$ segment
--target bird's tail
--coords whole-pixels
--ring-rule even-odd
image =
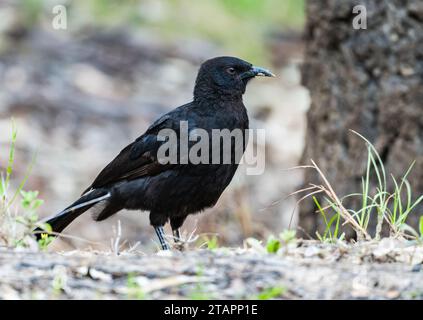
[[[83,213],[92,207],[99,202],[104,201],[111,197],[111,193],[107,190],[101,189],[95,189],[88,192],[83,195],[76,201],[72,204],[59,213],[49,217],[40,222],[45,223],[50,225],[52,229],[52,235],[62,232],[70,223]],[[35,228],[34,233],[38,241],[40,239],[42,234],[44,230],[40,228]]]

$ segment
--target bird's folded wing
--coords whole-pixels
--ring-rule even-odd
[[[160,164],[157,159],[157,151],[163,142],[157,140],[157,134],[160,129],[173,127],[172,120],[168,117],[164,116],[155,123],[141,136],[132,143],[123,149],[100,173],[96,178],[90,187],[85,190],[83,194],[92,189],[108,186],[123,180],[131,180],[146,176],[152,176],[171,168],[172,164]]]

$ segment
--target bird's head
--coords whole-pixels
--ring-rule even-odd
[[[225,56],[221,57],[218,57],[205,61],[201,66],[197,76],[194,92],[194,99],[206,97],[239,98],[245,91],[247,83],[256,76],[274,77],[274,75],[269,71],[263,68],[254,66],[250,63],[238,58],[232,57]]]

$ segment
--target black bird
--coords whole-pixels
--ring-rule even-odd
[[[186,121],[190,133],[199,127],[209,133],[214,129],[244,130],[249,128],[247,112],[242,100],[248,81],[257,76],[274,76],[268,70],[254,66],[246,61],[233,57],[216,57],[201,64],[196,80],[193,101],[177,108],[159,118],[139,137],[125,148],[105,167],[77,201],[56,215],[43,220],[51,226],[54,233],[59,233],[81,214],[92,208],[94,221],[101,221],[124,209],[150,211],[150,223],[155,229],[163,250],[168,250],[169,246],[164,237],[163,227],[169,220],[175,239],[179,239],[179,230],[188,215],[213,206],[232,179],[238,166],[234,158],[234,150],[231,149],[231,162],[226,164],[193,164],[192,162],[164,163],[158,158],[158,150],[168,140],[158,139],[161,129],[173,129],[177,134],[177,145],[181,143],[180,138],[181,121]],[[38,228],[35,233],[39,239],[44,231]],[[243,143],[241,153],[245,151],[245,143]],[[193,147],[191,142],[189,148]]]

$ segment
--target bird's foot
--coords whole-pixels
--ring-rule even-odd
[[[191,244],[195,244],[198,239],[198,236],[194,234],[196,230],[195,229],[189,234],[182,233],[181,235],[180,229],[174,229],[173,232],[173,237],[172,237],[174,241],[173,248],[174,248],[179,251],[184,251],[188,249],[189,249]]]

